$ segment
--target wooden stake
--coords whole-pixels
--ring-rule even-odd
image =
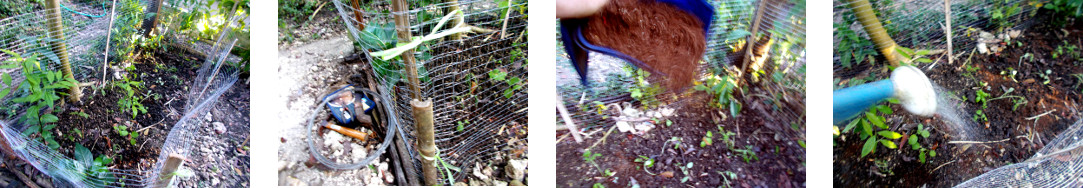
[[[158,179],[152,187],[161,188],[168,187],[172,179],[174,174],[184,162],[184,157],[180,155],[176,154],[170,154],[166,160],[165,165],[162,170],[159,174]]]
[[[158,24],[158,20],[163,0],[155,0],[155,2],[151,3],[147,10],[148,13],[152,13],[154,14],[145,20],[144,19],[143,32],[144,32],[143,37],[150,37],[151,33],[155,30]]]
[[[951,0],[945,0],[945,9],[946,25],[945,30],[947,34],[948,56],[948,62],[949,64],[953,64],[953,60],[954,58],[952,50],[953,49],[952,42],[952,38],[951,9]]]
[[[351,0],[351,6],[353,10],[354,16],[357,23],[358,30],[364,31],[365,27],[365,26],[363,14],[360,10],[359,0]]]
[[[439,185],[435,158],[437,148],[434,141],[434,136],[432,99],[431,98],[424,101],[420,101],[416,99],[412,100],[410,103],[412,107],[416,125],[418,151],[422,157],[421,162],[424,178],[424,185]]]
[[[60,60],[62,65],[61,70],[67,79],[75,80],[73,74],[69,61],[69,55],[64,41],[62,20],[59,4],[59,0],[48,0],[46,3],[48,15],[48,23],[50,30],[48,34],[51,39],[54,39],[50,43],[54,51]],[[72,83],[76,86],[71,87],[69,91],[69,102],[79,102],[81,97],[81,89],[78,85],[80,83]]]
[[[408,5],[402,0],[392,0],[392,6],[396,28],[400,44],[410,43],[411,39],[411,35],[409,27],[409,22],[407,13],[408,9]],[[421,95],[419,79],[417,72],[416,61],[415,57],[413,56],[414,50],[411,49],[401,54],[406,71],[409,83],[409,86],[412,92],[411,97],[414,99],[420,99]]]

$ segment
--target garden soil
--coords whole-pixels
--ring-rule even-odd
[[[891,150],[881,147],[864,158],[859,157],[863,142],[853,133],[843,133],[843,138],[836,139],[836,146],[834,150],[834,185],[847,187],[878,186],[907,187],[923,186],[942,187],[952,186],[1002,166],[1022,162],[1029,158],[1065,129],[1080,118],[1080,104],[1083,100],[1083,78],[1072,74],[1083,74],[1083,61],[1062,55],[1054,59],[1051,54],[1065,43],[1083,47],[1083,24],[1077,23],[1062,27],[1037,25],[1023,31],[1022,37],[1012,40],[1021,42],[1022,46],[1012,45],[999,54],[983,55],[975,52],[967,64],[969,52],[956,59],[955,64],[949,64],[944,60],[926,73],[933,82],[954,93],[956,98],[967,97],[961,108],[965,110],[964,118],[970,119],[977,110],[981,110],[981,104],[974,101],[979,83],[988,83],[984,90],[991,95],[990,99],[1005,95],[1008,88],[1014,88],[1014,92],[1007,94],[1026,97],[1026,103],[1015,110],[1011,99],[991,100],[983,111],[989,121],[976,121],[979,126],[976,132],[967,133],[973,140],[987,142],[982,144],[949,144],[948,141],[960,141],[960,133],[948,133],[948,124],[937,117],[925,118],[908,114],[896,105],[891,105],[896,114],[887,116],[891,130],[905,134],[912,134],[919,123],[933,128],[929,139],[920,139],[923,146],[937,151],[938,156],[929,158],[925,164],[917,160],[918,152],[910,149],[906,142],[896,141],[900,149]],[[878,68],[845,70],[835,75],[869,76],[870,72],[880,75],[887,75]],[[1015,81],[1001,71],[1010,72],[1009,68],[1016,70]],[[1042,84],[1046,79],[1042,76],[1049,69],[1049,84]],[[1048,15],[1039,14],[1038,21],[1048,19]],[[1033,61],[1023,57],[1028,53],[1034,57]],[[928,64],[921,64],[922,70],[928,68]],[[840,77],[845,80],[853,77]]]
[[[694,16],[685,12],[674,6],[658,2],[648,2],[636,0],[617,0],[610,3],[597,14],[588,18],[588,24],[583,30],[584,36],[593,44],[608,47],[626,54],[641,61],[656,71],[651,77],[653,83],[659,83],[670,91],[679,91],[683,88],[691,86],[696,74],[697,64],[704,54],[706,46],[705,35],[701,22]]]
[[[557,139],[557,187],[588,187],[599,184],[609,187],[629,187],[635,183],[643,187],[798,187],[805,186],[805,149],[800,143],[804,138],[804,117],[798,113],[776,113],[787,108],[767,105],[768,101],[760,100],[748,100],[739,117],[723,119],[719,109],[708,105],[712,103],[710,95],[703,92],[685,93],[685,99],[667,105],[676,110],[676,117],[668,118],[675,123],[669,126],[659,123],[655,128],[641,136],[615,131],[604,137],[611,124],[584,132],[594,132],[578,144],[572,138]],[[756,159],[749,158],[747,162],[723,141],[719,128],[737,134],[730,136],[736,149],[748,149],[755,153]],[[643,163],[634,161],[641,156],[655,158],[654,166],[644,169]],[[585,161],[583,155],[588,147],[592,153],[601,154],[593,164]],[[713,144],[701,148],[700,143],[708,131],[713,131]],[[679,167],[690,163],[692,167],[685,172]],[[681,140],[679,146],[667,141],[675,138]],[[567,137],[567,131],[559,131],[557,137]],[[803,106],[803,99],[799,101],[787,101],[783,103],[798,103]],[[614,172],[613,176],[603,175],[606,170]],[[599,122],[576,122],[585,125]],[[749,92],[762,93],[757,88]],[[684,177],[689,177],[685,183]]]

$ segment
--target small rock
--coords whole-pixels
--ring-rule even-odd
[[[977,45],[978,51],[982,54],[988,54],[989,52],[989,50],[986,44],[984,43],[978,43]]]
[[[663,107],[664,108],[660,108],[659,111],[660,112],[662,116],[667,117],[674,115],[675,109]]]
[[[503,181],[497,180],[493,180],[493,182],[492,186],[507,186],[508,184],[508,183]]]
[[[509,185],[512,186],[525,186],[525,184],[524,184],[518,180],[513,180],[509,182]]]
[[[367,157],[367,153],[365,149],[360,145],[355,144],[351,146],[352,150],[352,156],[355,162],[358,162],[362,160],[366,157]]]
[[[227,130],[223,123],[219,122],[213,122],[212,124],[216,133],[218,134],[222,134],[226,132]]]
[[[204,120],[209,122],[212,121],[212,116],[210,112],[206,113],[206,114],[204,118],[206,119]]]
[[[476,166],[473,171],[473,175],[484,181],[488,181],[489,177],[489,176],[481,172],[480,163],[476,163]]]
[[[509,161],[505,168],[505,172],[509,178],[510,177],[513,180],[520,180],[524,178],[525,177],[526,163],[525,165],[526,162],[522,160],[513,160]]]
[[[385,171],[383,171],[384,177],[384,182],[390,184],[394,182],[394,175]]]
[[[1012,38],[1018,38],[1021,34],[1021,30],[1017,30],[1009,29],[1008,31],[1008,35]]]
[[[620,132],[631,132],[635,129],[627,122],[623,121],[618,121],[616,124],[617,127]]]
[[[463,182],[457,182],[453,185],[456,186],[469,186],[467,183]]]

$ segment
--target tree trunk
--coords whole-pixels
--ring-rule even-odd
[[[884,57],[893,66],[898,66],[900,61],[896,49],[897,44],[887,33],[880,21],[875,15],[868,0],[847,0],[852,12],[853,12],[863,26],[866,32]]]

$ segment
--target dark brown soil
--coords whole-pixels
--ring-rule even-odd
[[[683,100],[670,105],[676,110],[677,118],[670,118],[674,123],[670,126],[660,124],[641,137],[615,130],[602,142],[598,142],[610,127],[591,129],[600,131],[578,143],[569,137],[557,142],[557,187],[589,187],[597,183],[610,187],[630,187],[633,180],[643,187],[804,187],[806,172],[804,165],[805,149],[798,142],[804,140],[804,119],[802,111],[795,112],[790,107],[771,105],[760,99],[744,101],[746,105],[737,118],[721,119],[718,108],[710,107],[710,95],[700,92],[685,95]],[[751,149],[759,160],[750,159],[747,163],[734,149]],[[722,139],[720,128],[738,134],[730,136],[735,145],[732,150]],[[645,169],[643,164],[634,161],[641,156],[653,158],[656,162],[653,167]],[[585,161],[583,154],[588,147],[592,153],[602,154],[592,164]],[[713,132],[713,144],[701,148],[700,143],[709,130]],[[803,100],[785,101],[786,105],[795,104],[803,109]],[[681,140],[679,149],[675,149],[673,142],[666,142],[675,138]],[[687,174],[678,166],[693,164]],[[612,177],[604,175],[605,170],[616,172]],[[758,89],[749,89],[754,93],[763,93]],[[730,178],[726,174],[731,172],[737,177]],[[593,124],[596,122],[576,122],[582,124]],[[684,177],[690,177],[687,182],[681,182]],[[560,131],[558,137],[568,132]],[[590,148],[597,141],[597,146]]]
[[[674,6],[664,3],[652,1],[630,0],[611,1],[602,11],[588,19],[588,25],[583,30],[584,36],[593,44],[608,47],[638,59],[655,70],[652,80],[672,91],[678,91],[682,88],[690,86],[696,74],[697,63],[703,56],[706,46],[702,23],[694,16],[685,12]]]
[[[834,185],[848,187],[888,186],[895,187],[911,187],[927,185],[935,187],[946,187],[955,185],[999,167],[1024,161],[1078,119],[1078,106],[1083,97],[1080,92],[1080,80],[1071,74],[1083,73],[1083,67],[1078,59],[1067,57],[1052,58],[1051,52],[1066,42],[1083,47],[1083,31],[1078,29],[1082,24],[1077,23],[1063,28],[1045,25],[1041,25],[1025,30],[1021,39],[1022,47],[1013,45],[999,54],[989,55],[975,54],[969,65],[978,69],[972,73],[961,63],[968,55],[948,66],[946,61],[926,73],[933,82],[961,97],[965,96],[968,100],[961,103],[965,112],[972,114],[981,109],[988,118],[988,122],[978,121],[979,127],[970,132],[956,133],[949,131],[952,125],[938,117],[923,118],[907,114],[896,105],[892,105],[896,114],[887,116],[891,130],[906,134],[912,134],[918,122],[934,128],[930,137],[921,141],[922,146],[936,150],[938,155],[923,164],[917,161],[918,152],[913,150],[904,142],[899,141],[900,149],[891,150],[881,147],[864,158],[859,158],[863,143],[854,133],[843,133],[845,139],[835,139],[834,160]],[[1004,89],[1015,88],[1011,95],[1025,96],[1028,103],[1013,110],[1012,100],[1004,99],[989,101],[986,110],[973,100],[979,82],[989,83],[985,91],[995,98],[1005,94]],[[959,134],[968,134],[973,141],[995,141],[987,144],[951,144],[947,142],[965,139]],[[1014,81],[1008,76],[999,73],[1010,68],[1018,71]],[[1040,76],[1047,70],[1051,70],[1049,84],[1041,84],[1045,79]],[[1034,62],[1023,61],[1019,60],[1027,53],[1033,54]],[[869,72],[855,73],[835,73],[838,75],[868,76]],[[1025,119],[1047,112],[1051,113],[1036,120]],[[1008,141],[995,142],[1004,139]]]

